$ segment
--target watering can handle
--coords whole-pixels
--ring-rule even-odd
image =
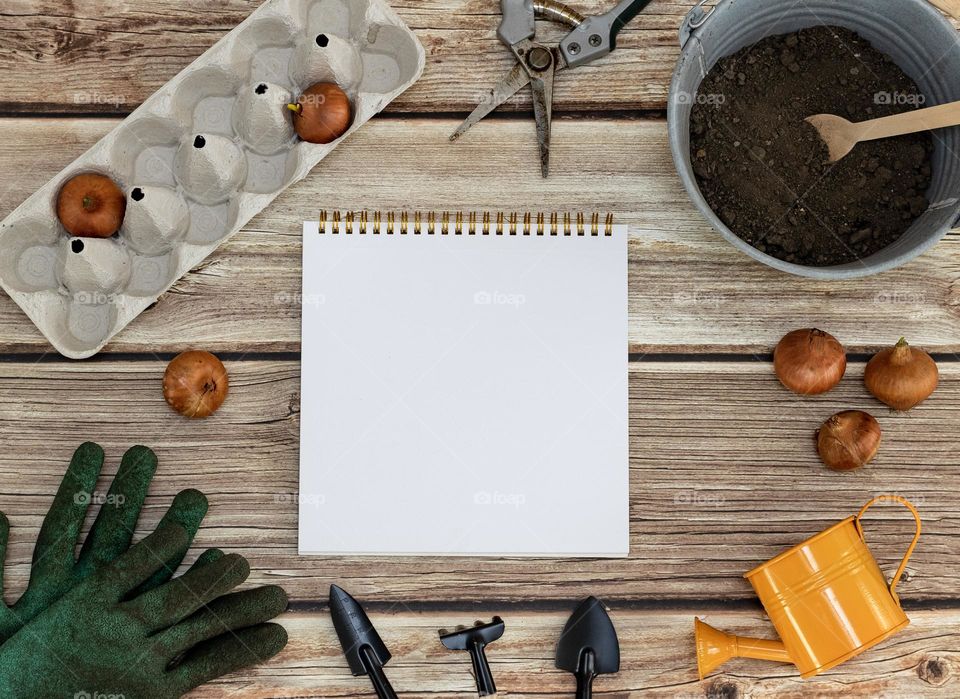
[[[898,568],[889,585],[889,589],[894,598],[900,602],[895,590],[905,570],[907,564],[918,542],[922,526],[920,516],[916,509],[909,501],[902,497],[893,495],[882,495],[872,499],[863,506],[855,519],[856,526],[861,539],[865,540],[861,519],[869,508],[877,503],[896,502],[903,505],[911,512],[916,522],[916,529],[915,534]]]

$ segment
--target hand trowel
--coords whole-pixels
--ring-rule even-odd
[[[365,612],[356,600],[341,588],[331,584],[329,600],[332,619],[345,656],[353,676],[368,675],[379,699],[398,699],[385,674],[383,668],[391,658],[391,654],[370,621]]]
[[[582,602],[567,621],[557,646],[556,659],[556,667],[574,674],[577,680],[576,699],[591,699],[593,679],[598,675],[615,673],[619,671],[620,661],[619,641],[614,627],[601,602],[592,595]]]

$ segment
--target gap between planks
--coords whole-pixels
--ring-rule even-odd
[[[452,148],[447,139],[452,120],[374,119],[327,158],[319,171],[288,190],[246,227],[113,339],[108,352],[171,351],[189,345],[222,352],[245,348],[256,351],[294,352],[299,349],[300,313],[294,302],[301,283],[301,223],[322,209],[559,210],[610,211],[629,228],[629,350],[635,353],[768,353],[785,331],[798,327],[821,327],[835,334],[853,352],[873,352],[905,335],[914,344],[938,353],[960,352],[960,236],[951,235],[922,257],[898,270],[854,282],[819,282],[786,276],[750,260],[715,233],[690,203],[675,174],[663,122],[603,120],[556,122],[554,173],[544,182],[536,168],[532,124],[500,119],[480,124],[466,141]],[[9,147],[0,152],[0,172],[16,172],[0,202],[0,216],[5,215],[114,124],[112,120],[13,120],[6,120]],[[10,299],[0,298],[0,351],[33,353],[46,350],[47,344]]]

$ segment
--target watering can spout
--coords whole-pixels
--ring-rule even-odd
[[[701,680],[733,657],[740,657],[788,663],[793,663],[782,642],[774,640],[758,639],[736,636],[719,630],[695,617],[695,634],[698,671]]]

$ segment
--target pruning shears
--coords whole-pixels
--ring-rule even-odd
[[[599,16],[586,17],[558,0],[501,0],[502,19],[496,35],[516,57],[517,63],[450,137],[452,142],[527,85],[531,86],[543,178],[548,176],[554,76],[557,71],[584,65],[610,53],[616,46],[616,37],[620,30],[649,4],[652,0],[621,0],[613,9]],[[536,41],[535,21],[538,17],[569,26],[573,29],[554,47]]]

